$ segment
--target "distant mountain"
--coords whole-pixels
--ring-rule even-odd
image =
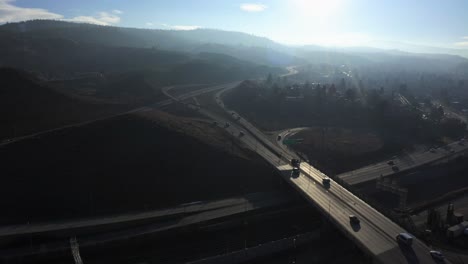
[[[224,53],[242,59],[260,64],[284,66],[286,63],[295,62],[296,58],[281,51],[288,48],[284,46],[266,38],[251,35],[243,33],[208,29],[198,29],[189,31],[125,28],[74,23],[60,21],[38,20],[24,22],[7,24],[0,27],[0,31],[7,32],[21,33],[30,37],[47,39],[54,38],[64,39],[78,43],[84,43],[111,46],[141,48],[154,48],[162,50],[199,53],[200,52],[215,52]],[[214,50],[206,49],[208,48],[215,48]],[[255,57],[251,55],[255,52]],[[251,49],[255,46],[255,50]]]
[[[253,64],[251,62],[240,60],[234,57],[224,54],[203,52],[198,54],[189,62],[177,65],[170,69],[168,78],[171,80],[171,83],[186,83],[215,82],[233,81],[251,78],[254,77],[265,77],[268,73],[279,74],[284,71],[280,68],[276,68],[263,65]]]
[[[168,31],[154,31],[120,28],[52,21],[32,21],[23,23],[9,24],[0,27],[0,66],[14,67],[31,71],[37,72],[44,76],[51,76],[55,78],[66,78],[82,72],[100,72],[105,73],[114,72],[145,71],[151,75],[159,76],[159,83],[163,85],[190,81],[194,79],[194,74],[198,73],[196,80],[206,82],[220,82],[265,76],[270,72],[276,74],[281,73],[282,69],[265,66],[245,60],[230,56],[226,53],[222,56],[206,56],[200,57],[200,51],[195,49],[182,40],[177,41],[178,46],[188,46],[178,51],[171,49],[162,49],[158,47],[151,47],[148,35],[153,39],[157,36],[143,33],[172,33]],[[166,38],[159,37],[164,41],[170,41]]]
[[[348,65],[359,66],[371,63],[372,61],[365,57],[358,55],[360,54],[347,53],[344,51],[324,50],[326,49],[320,50],[316,50],[298,49],[297,54],[299,57],[303,58],[309,62],[319,64],[343,65]]]
[[[72,39],[77,41],[118,46],[151,47],[156,45],[167,48],[175,44],[177,48],[182,42],[192,46],[198,44],[211,43],[225,45],[239,45],[275,48],[283,46],[267,38],[261,37],[239,32],[226,31],[211,29],[179,30],[171,30],[149,29],[127,28],[89,24],[49,20],[32,20],[29,21],[7,24],[0,26],[0,30],[4,30],[41,35],[45,37],[60,37]]]
[[[390,49],[383,49],[367,47],[324,47],[315,45],[297,46],[288,46],[277,43],[269,39],[239,32],[226,31],[209,29],[199,29],[186,31],[126,28],[45,20],[23,22],[7,24],[0,26],[0,38],[9,40],[4,35],[15,35],[17,48],[25,47],[23,42],[32,39],[36,41],[44,40],[53,42],[60,41],[84,47],[88,45],[109,49],[109,53],[114,54],[115,48],[122,48],[121,52],[123,57],[127,54],[140,54],[137,50],[132,51],[128,49],[152,49],[154,53],[145,58],[137,55],[133,58],[128,58],[129,64],[139,58],[149,64],[161,65],[166,61],[170,64],[172,55],[178,63],[191,56],[206,52],[223,54],[252,63],[270,66],[282,66],[311,64],[324,64],[356,66],[388,64],[393,66],[416,71],[436,71],[440,70],[451,71],[468,61],[468,59],[454,55],[447,55],[442,53],[456,53],[457,50],[432,49],[397,43]],[[111,58],[101,56],[104,52],[96,48],[94,53],[88,50],[86,54],[105,59],[113,67],[119,64]],[[436,53],[415,53],[405,52],[399,50],[422,51],[433,51]],[[69,61],[70,55],[62,56]],[[169,52],[177,52],[182,54],[176,55]],[[169,55],[168,60],[163,57]],[[27,52],[27,47],[22,49]],[[460,56],[465,51],[461,50]]]
[[[284,53],[272,48],[257,46],[249,46],[241,45],[235,46],[209,43],[198,45],[189,50],[194,53],[203,52],[218,53],[225,54],[244,60],[266,65],[286,66],[303,64],[308,61],[303,58],[286,53]]]
[[[56,75],[65,74],[69,72],[112,71],[122,71],[135,70],[145,68],[166,67],[187,61],[191,58],[186,54],[170,51],[147,49],[142,49],[131,47],[122,47],[97,45],[51,35],[50,37],[16,33],[0,32],[0,65],[47,73],[52,72]]]
[[[377,47],[381,47],[381,49],[385,49],[396,50],[408,53],[425,54],[448,54],[461,56],[468,59],[468,49],[464,49],[446,48],[429,46],[409,43],[402,42],[396,41],[373,41],[368,44]]]

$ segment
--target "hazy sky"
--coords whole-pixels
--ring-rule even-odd
[[[173,0],[167,1],[149,0],[0,0],[0,23],[11,22],[36,18],[48,18],[141,28],[190,29],[198,27],[240,31],[267,37],[280,42],[290,44],[316,44],[354,46],[361,46],[384,41],[394,41],[450,48],[468,48],[468,0],[282,0],[260,1],[256,2],[229,0]]]

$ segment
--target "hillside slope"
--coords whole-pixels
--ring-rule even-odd
[[[206,121],[180,118],[159,112],[147,112],[143,114],[130,114],[50,133],[37,138],[32,138],[0,147],[0,157],[3,165],[0,189],[1,222],[5,223],[32,222],[110,214],[114,214],[173,206],[182,203],[241,195],[247,193],[278,189],[280,177],[272,173],[272,169],[250,152],[237,147],[230,136],[221,129]]]
[[[106,116],[115,113],[126,110],[129,106],[110,104],[94,104],[85,102],[76,98],[72,98],[58,92],[37,81],[33,76],[21,71],[7,68],[0,68],[0,128],[0,140],[5,138],[16,137],[57,127],[88,120]]]

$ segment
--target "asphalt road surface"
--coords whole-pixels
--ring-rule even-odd
[[[88,219],[65,222],[50,223],[3,227],[0,231],[0,240],[8,241],[9,238],[36,236],[40,234],[45,236],[56,237],[54,233],[65,235],[71,233],[78,235],[81,231],[90,233],[77,238],[81,247],[91,247],[104,243],[119,241],[142,236],[155,234],[200,223],[229,217],[261,209],[286,207],[291,202],[291,198],[277,193],[251,194],[245,197],[203,202],[197,202],[181,205],[177,207],[155,211],[92,219]],[[0,263],[26,256],[39,255],[47,253],[67,251],[71,248],[69,243],[62,241],[57,237],[56,241],[43,244],[19,247],[9,247],[4,245],[0,250]],[[106,232],[96,233],[90,232],[94,228],[98,229],[107,228],[113,224],[129,224],[133,222],[137,225],[123,226],[119,225],[118,228],[111,229]],[[144,225],[140,222],[145,220]]]
[[[0,227],[0,239],[19,236],[37,234],[52,233],[67,230],[74,230],[87,229],[99,226],[100,227],[123,223],[140,222],[145,220],[149,220],[156,222],[162,218],[166,218],[170,216],[177,217],[181,215],[202,215],[202,213],[211,212],[209,215],[218,214],[220,209],[224,212],[235,214],[245,210],[249,211],[254,209],[271,207],[287,203],[291,201],[290,197],[276,193],[257,193],[253,194],[249,194],[244,197],[239,197],[210,201],[200,201],[184,204],[174,207],[157,210],[108,216],[96,218],[80,219],[67,221],[51,222],[29,224],[4,226]],[[199,222],[203,221],[203,217],[198,217]]]

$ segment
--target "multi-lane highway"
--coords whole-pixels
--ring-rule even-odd
[[[98,227],[102,228],[125,224],[140,223],[147,221],[155,222],[162,221],[167,221],[168,218],[184,218],[190,216],[192,220],[196,218],[197,222],[203,222],[206,217],[212,217],[218,215],[226,216],[241,213],[258,209],[263,209],[286,204],[292,201],[291,197],[277,193],[255,193],[245,195],[245,197],[236,197],[219,200],[207,201],[200,201],[184,204],[174,207],[142,212],[83,219],[75,219],[67,221],[50,222],[18,225],[5,225],[0,227],[0,240],[12,237],[20,237],[26,235],[51,234],[58,232],[74,230],[76,234],[79,230],[89,230]],[[191,224],[189,220],[179,221],[185,225]]]
[[[338,177],[349,185],[355,185],[375,180],[381,176],[387,177],[399,173],[414,169],[421,166],[452,158],[464,153],[468,150],[468,143],[465,143],[464,140],[459,140],[443,147],[430,149],[408,153],[404,153],[398,156],[354,170],[339,174]],[[290,150],[282,143],[285,138],[290,137],[302,130],[307,129],[306,127],[287,129],[276,134],[282,137],[277,143],[285,152]]]
[[[101,244],[149,235],[153,235],[220,219],[226,219],[238,215],[261,210],[290,208],[294,201],[292,197],[276,193],[258,193],[256,194],[249,194],[244,197],[239,197],[213,201],[201,201],[182,205],[172,208],[133,214],[128,214],[89,219],[26,225],[5,226],[0,228],[0,240],[3,244],[0,250],[0,263],[9,263],[8,261],[27,256],[32,256],[55,252],[62,252],[70,250],[70,243],[64,243],[62,238],[70,234],[79,236],[80,247],[90,247]],[[32,237],[53,237],[57,240],[39,245],[20,245],[6,246],[7,241]]]
[[[215,120],[220,124],[231,122],[230,126],[224,126],[227,131],[233,135],[238,135],[240,141],[257,153],[267,161],[297,190],[309,201],[319,209],[330,222],[334,224],[361,248],[372,256],[378,263],[434,263],[429,253],[430,248],[416,238],[412,247],[407,248],[398,244],[395,238],[397,234],[406,231],[363,201],[332,180],[329,189],[322,184],[322,179],[327,176],[303,161],[300,166],[301,173],[296,177],[291,176],[292,168],[289,164],[289,160],[292,156],[274,144],[260,131],[236,113],[230,118],[219,115],[202,108],[200,112]],[[225,107],[221,99],[222,91],[214,95],[220,107],[225,109],[230,116],[233,112]],[[350,225],[349,215],[356,215],[361,221],[359,226]],[[226,87],[225,91],[235,87]],[[244,135],[240,136],[240,131],[244,131]],[[237,119],[236,115],[241,118],[236,121],[232,121]]]
[[[424,165],[447,159],[461,154],[468,150],[468,144],[464,143],[464,139],[459,141],[454,142],[444,147],[431,149],[417,152],[404,154],[382,162],[377,163],[355,170],[340,174],[337,176],[342,180],[351,185],[359,184],[374,180],[383,175],[384,177],[410,170],[418,167]]]

